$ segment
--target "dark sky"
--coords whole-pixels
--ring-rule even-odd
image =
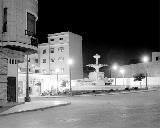
[[[110,65],[114,62],[121,64],[126,64],[132,59],[139,59],[144,54],[150,55],[150,52],[159,50],[159,36],[158,38],[159,30],[159,14],[158,7],[159,5],[158,0],[125,0],[127,1],[119,0],[114,0],[100,1],[102,0],[88,2],[83,0],[79,1],[61,1],[57,2],[53,0],[39,0],[39,16],[37,29],[37,33],[39,37],[39,43],[47,42],[47,34],[57,33],[61,32],[70,31],[77,34],[81,35],[83,39],[83,56],[84,64],[93,63],[96,61],[91,57],[97,53],[101,55],[100,62],[110,64]]]

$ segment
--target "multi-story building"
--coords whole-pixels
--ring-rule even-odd
[[[36,22],[38,18],[38,0],[0,0],[0,53],[0,59],[1,63],[0,68],[0,100],[5,101],[17,101],[18,84],[18,64],[19,62],[23,62],[25,53],[26,54],[31,54],[37,51],[37,40],[35,36],[36,34]],[[5,68],[3,70],[3,67],[7,67]]]
[[[83,77],[83,72],[82,53],[82,37],[76,34],[69,32],[61,32],[63,33],[49,34],[48,37],[48,43],[44,43],[39,45],[40,63],[40,72],[44,74],[56,74],[56,69],[59,69],[59,74],[66,75],[68,75],[70,71],[71,71],[71,77],[73,80],[76,79],[82,79]],[[68,64],[68,60],[71,59],[73,60],[73,64],[71,65]],[[71,70],[70,69],[68,68],[71,68]]]
[[[38,53],[27,56],[29,57],[28,63],[29,61],[29,79],[30,77],[29,85],[31,89],[32,90],[30,94],[33,95],[40,95],[43,91],[50,90],[56,90],[60,87],[62,82],[65,81],[69,81],[71,78],[73,86],[74,80],[80,79],[83,79],[83,69],[82,64],[83,66],[82,57],[82,37],[76,34],[69,32],[60,32],[62,33],[50,34],[48,36],[48,43],[45,43],[39,44],[38,49]],[[25,91],[24,88],[25,88],[23,83],[25,83],[26,64],[26,60],[24,63],[20,63],[19,66],[19,87],[21,91],[20,95],[23,96]],[[69,65],[68,60],[72,59],[73,62],[72,65]],[[38,82],[42,86],[36,86]],[[57,73],[57,69],[59,69],[58,71]]]

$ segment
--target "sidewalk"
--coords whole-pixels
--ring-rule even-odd
[[[40,100],[42,101],[38,101],[24,102],[26,103],[22,102],[16,105],[10,106],[11,107],[7,110],[0,113],[0,116],[4,116],[5,115],[19,113],[32,111],[43,110],[49,108],[55,107],[68,105],[72,103],[71,102],[65,101],[46,101]],[[7,106],[8,105],[1,107],[0,108],[1,109],[3,109],[3,107],[6,108],[4,107],[9,107],[9,105]]]

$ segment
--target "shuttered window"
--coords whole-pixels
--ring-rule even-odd
[[[30,13],[27,12],[27,35],[32,36],[35,34],[36,34],[36,17]]]
[[[7,8],[4,8],[3,17],[3,32],[7,32]]]

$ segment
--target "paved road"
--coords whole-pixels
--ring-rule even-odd
[[[67,106],[59,107],[55,108],[47,109],[43,111],[39,111],[31,112],[16,114],[0,117],[0,128],[57,128],[160,128],[160,91],[155,91],[153,92],[136,93],[130,94],[119,94],[115,95],[95,96],[88,96],[67,98],[67,100],[71,100],[72,104]],[[50,100],[58,100],[54,98],[50,98]],[[63,98],[59,98],[59,100],[64,100]],[[39,99],[34,99],[37,100]]]

